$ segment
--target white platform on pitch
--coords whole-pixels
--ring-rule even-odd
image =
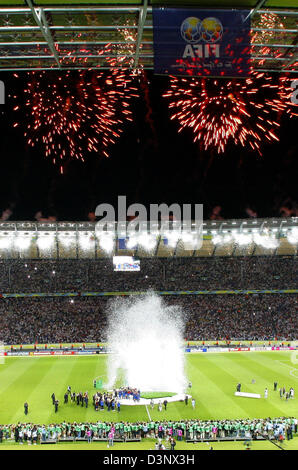
[[[165,397],[155,398],[153,400],[154,404],[159,404],[160,401],[163,405],[164,400],[167,400],[168,403],[173,402],[180,401],[184,401],[186,396],[190,399],[191,399],[191,395],[181,394],[177,394],[169,397]],[[118,399],[121,405],[150,405],[152,399],[140,398],[140,400],[138,401],[134,401],[132,397],[128,398]]]
[[[261,395],[259,394],[251,393],[239,392],[235,392],[235,396],[247,397],[252,398],[261,398]]]

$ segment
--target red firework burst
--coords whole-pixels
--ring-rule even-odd
[[[296,88],[295,82],[298,84],[297,78],[295,81],[293,77],[285,76],[280,76],[279,79],[278,94],[281,101],[285,103],[287,107],[286,112],[290,117],[298,117],[298,104],[294,98],[294,87]]]
[[[266,56],[278,58],[284,54],[279,48],[272,46],[272,42],[274,45],[274,39],[276,35],[275,29],[279,29],[282,35],[282,30],[285,29],[284,22],[285,18],[281,16],[271,12],[267,12],[260,15],[260,19],[257,24],[259,30],[252,33],[252,37],[251,41],[253,45],[252,48],[252,52],[259,56]],[[257,60],[257,64],[260,66],[266,63],[266,58],[262,58]]]
[[[199,78],[184,78],[170,77],[170,88],[163,96],[170,100],[169,108],[173,111],[171,118],[179,121],[179,132],[183,129],[188,127],[192,129],[194,134],[194,141],[202,141],[206,150],[210,147],[215,147],[219,153],[224,152],[228,141],[244,146],[248,145],[262,156],[261,144],[264,140],[270,142],[279,140],[277,130],[280,125],[277,120],[281,113],[286,112],[288,107],[285,101],[279,96],[271,77],[267,78],[262,74],[255,74],[253,78],[248,78],[244,80],[223,80]],[[268,89],[273,96],[266,96]]]
[[[59,164],[62,173],[66,160],[75,158],[83,161],[88,152],[97,152],[107,157],[109,156],[109,148],[121,134],[124,121],[132,121],[132,112],[130,108],[130,101],[133,96],[137,96],[137,89],[134,85],[134,77],[128,72],[115,69],[107,73],[103,72],[80,71],[76,72],[34,72],[28,73],[28,81],[24,91],[25,97],[25,109],[26,119],[22,114],[22,121],[26,123],[24,135],[29,145],[42,147],[46,156],[52,158],[54,164]],[[23,112],[23,106],[16,105],[14,110]]]

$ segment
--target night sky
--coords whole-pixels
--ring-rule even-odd
[[[13,128],[16,117],[12,109],[15,103],[11,98],[11,94],[17,94],[23,102],[22,79],[17,80],[9,73],[1,72],[0,77],[6,88],[6,104],[1,106],[1,166],[0,213],[9,207],[13,211],[10,220],[33,220],[37,211],[42,211],[44,217],[54,216],[59,220],[88,220],[88,213],[93,211],[99,203],[112,203],[116,208],[118,195],[126,195],[128,204],[136,202],[142,203],[148,207],[150,203],[179,203],[204,204],[204,219],[208,219],[214,206],[220,205],[222,218],[247,218],[246,207],[252,208],[259,217],[281,216],[280,209],[284,204],[290,208],[297,206],[297,158],[298,154],[297,121],[286,116],[281,117],[280,142],[262,146],[263,157],[243,147],[229,144],[224,154],[217,154],[216,150],[203,151],[198,143],[193,143],[192,130],[185,130],[178,134],[178,123],[170,120],[168,101],[161,96],[170,83],[168,77],[154,76],[152,72],[147,72],[149,84],[147,101],[144,95],[134,103],[134,122],[126,125],[120,139],[110,149],[110,158],[106,159],[95,153],[87,153],[85,162],[71,161],[67,164],[63,176],[39,148],[33,149],[27,145],[23,135],[24,127]]]

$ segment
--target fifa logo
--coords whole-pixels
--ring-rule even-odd
[[[298,80],[293,80],[291,84],[291,88],[294,90],[291,96],[291,102],[294,104],[298,104]]]
[[[4,82],[0,80],[0,105],[5,104],[5,87]]]
[[[221,22],[217,18],[211,17],[206,18],[201,21],[199,18],[193,17],[187,17],[182,23],[180,29],[181,36],[187,43],[184,50],[183,58],[191,57],[208,58],[211,56],[216,57],[220,57],[220,47],[218,43],[221,39],[223,34],[223,27]],[[201,40],[204,43],[198,44]]]

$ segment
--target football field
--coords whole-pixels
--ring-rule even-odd
[[[0,424],[13,424],[19,422],[46,424],[65,421],[69,422],[116,421],[141,421],[167,419],[175,420],[195,418],[204,420],[217,419],[257,418],[291,416],[298,416],[298,403],[296,397],[287,401],[279,396],[279,388],[284,387],[288,391],[292,386],[296,393],[298,377],[298,365],[294,363],[290,352],[242,352],[186,354],[186,367],[187,377],[192,383],[192,389],[187,391],[196,399],[196,406],[193,410],[190,400],[186,406],[184,402],[169,403],[166,411],[159,412],[156,407],[152,410],[143,406],[121,406],[121,412],[95,411],[92,405],[93,379],[98,376],[107,377],[107,355],[34,357],[6,357],[4,363],[0,365]],[[63,398],[69,384],[74,392],[83,392],[88,391],[90,399],[88,408],[78,406],[70,401],[64,405]],[[241,392],[261,393],[261,399],[238,397],[233,396],[238,382],[242,384]],[[50,398],[53,392],[60,402],[57,414]],[[29,414],[25,418],[23,405],[26,400],[29,405]],[[267,386],[269,392],[268,398],[264,398],[264,391]],[[278,384],[277,391],[272,391],[275,380]]]

